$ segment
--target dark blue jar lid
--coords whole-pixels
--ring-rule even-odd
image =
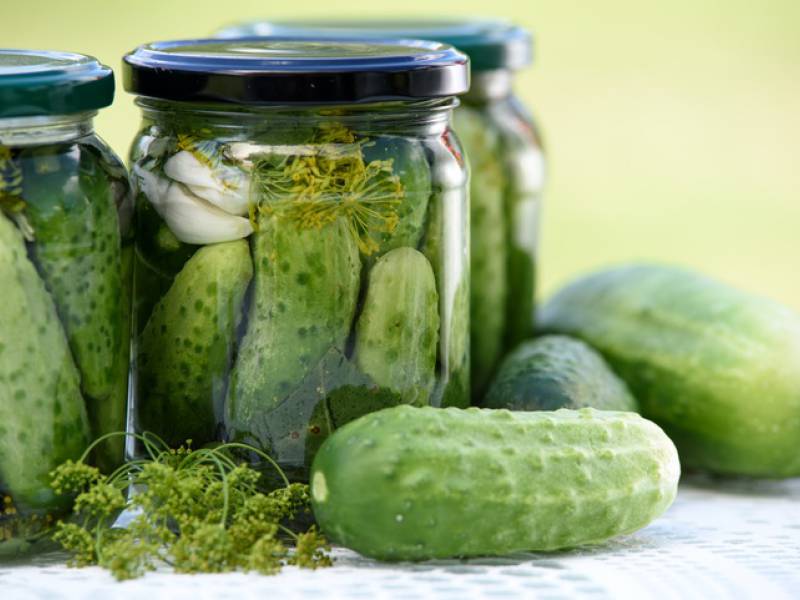
[[[141,46],[124,57],[124,86],[127,91],[143,96],[175,101],[198,102],[220,102],[240,104],[346,103],[401,99],[445,97],[464,93],[469,87],[468,58],[450,46],[436,42],[413,40],[382,40],[346,37],[324,41],[308,38],[278,37],[264,38],[252,37],[233,40],[207,39],[160,42]]]
[[[343,20],[333,19],[261,21],[248,22],[226,28],[219,32],[219,37],[230,38],[245,36],[309,36],[327,38],[352,37],[385,38],[390,37],[434,40],[454,46],[469,56],[473,71],[504,69],[516,70],[530,64],[532,57],[532,37],[528,31],[503,20],[482,19],[426,20],[385,19],[375,20]]]
[[[10,49],[0,49],[0,118],[32,116],[61,115],[94,110],[110,105],[114,95],[114,79],[112,70],[91,57],[75,53]]]

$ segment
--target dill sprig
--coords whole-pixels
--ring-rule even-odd
[[[145,448],[146,458],[130,461],[107,476],[85,462],[93,447],[109,437],[123,434],[108,434],[95,441],[78,461],[67,461],[51,473],[52,487],[57,493],[75,496],[72,519],[57,522],[54,539],[71,554],[70,566],[98,565],[107,569],[119,580],[138,577],[162,564],[170,565],[176,572],[188,573],[242,570],[273,574],[288,564],[311,569],[330,565],[329,545],[313,526],[304,533],[296,533],[285,524],[311,510],[307,485],[290,482],[274,461],[260,450],[243,444],[233,443],[193,450],[189,444],[173,450],[155,435],[135,435]],[[284,486],[265,494],[259,488],[260,472],[235,461],[234,451],[255,452],[277,469]],[[123,509],[135,515],[125,528],[113,526]]]
[[[367,141],[357,139],[350,129],[338,124],[323,124],[316,131],[311,141],[307,144],[285,148],[285,153],[267,153],[253,158],[253,189],[260,199],[257,209],[261,214],[274,215],[291,220],[299,228],[320,229],[340,218],[344,219],[361,252],[368,256],[380,249],[374,234],[394,232],[399,222],[398,209],[404,198],[405,191],[400,179],[393,171],[393,160],[374,160],[368,163],[364,160],[362,147]]]

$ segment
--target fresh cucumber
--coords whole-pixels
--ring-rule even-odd
[[[652,265],[634,265],[614,268],[584,277],[557,293],[541,312],[541,328],[582,338],[600,351],[629,386],[641,405],[642,414],[660,424],[676,443],[684,465],[717,472],[779,478],[800,473],[800,315],[776,303],[736,289],[693,272],[673,267]]]
[[[311,491],[314,514],[324,533],[333,541],[371,557],[386,560],[412,560],[506,554],[518,551],[548,551],[594,543],[639,529],[664,512],[675,498],[680,470],[677,453],[670,439],[654,424],[633,413],[605,412],[589,409],[540,412],[398,406],[367,415],[337,430],[321,447],[312,466]]]
[[[551,335],[530,340],[520,345],[504,359],[482,403],[485,408],[505,408],[511,410],[555,410],[561,408],[577,409],[590,406],[602,410],[637,411],[638,405],[623,381],[617,377],[598,353],[582,341],[564,336]]]

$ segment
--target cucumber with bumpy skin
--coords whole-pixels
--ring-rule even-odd
[[[503,408],[511,410],[555,410],[561,408],[575,409],[589,407],[604,410],[637,411],[638,405],[623,381],[617,377],[598,353],[582,341],[564,336],[551,335],[530,340],[520,345],[504,359],[482,403],[485,408]]]
[[[677,453],[671,441],[656,425],[634,414],[591,410],[539,412],[399,406],[367,415],[341,428],[322,445],[311,468],[311,494],[314,514],[323,531],[331,540],[368,556],[385,560],[414,560],[506,554],[519,551],[549,551],[598,542],[642,528],[668,508],[676,495],[680,469]]]
[[[253,437],[264,445],[270,441],[269,413],[280,405],[300,384],[331,347],[343,351],[353,320],[359,287],[361,265],[356,241],[342,221],[338,220],[322,228],[301,228],[276,216],[263,216],[259,222],[259,231],[253,236],[254,286],[246,333],[241,343],[229,386],[225,410],[228,429],[234,437]]]
[[[438,295],[432,267],[424,255],[413,248],[401,247],[390,251],[379,259],[370,272],[364,307],[356,325],[355,357],[359,368],[378,385],[398,393],[405,402],[412,404],[426,404],[434,385],[439,323]]]
[[[684,465],[724,473],[769,477],[800,476],[800,315],[776,303],[736,289],[693,272],[673,267],[650,265],[633,265],[606,270],[581,278],[555,295],[541,312],[541,328],[582,338],[600,351],[629,386],[640,403],[642,414],[660,424],[676,443]]]
[[[60,503],[49,485],[49,472],[64,461],[78,458],[88,443],[89,427],[80,387],[79,375],[72,358],[67,340],[52,300],[32,263],[28,260],[22,236],[12,223],[0,212],[0,287],[3,297],[0,307],[0,488],[11,495],[17,507],[22,509],[50,507]]]
[[[54,300],[69,340],[76,364],[80,372],[82,389],[94,402],[119,402],[112,396],[119,387],[116,381],[120,371],[116,368],[121,356],[127,357],[128,349],[124,344],[127,315],[122,314],[123,305],[120,301],[123,292],[120,230],[113,188],[108,174],[100,167],[104,159],[95,155],[93,148],[83,148],[79,157],[70,151],[51,150],[47,151],[35,150],[22,161],[24,196],[26,203],[26,216],[34,231],[33,258]],[[107,431],[95,431],[98,435]]]
[[[248,243],[243,240],[203,246],[188,260],[168,291],[155,307],[140,339],[137,359],[139,379],[138,408],[141,428],[158,434],[171,446],[178,446],[190,438],[197,447],[214,440],[217,421],[222,406],[237,328],[241,322],[244,299],[253,271]]]

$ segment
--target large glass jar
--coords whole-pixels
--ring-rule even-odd
[[[134,253],[130,230],[133,206],[124,165],[92,130],[95,111],[110,104],[114,94],[113,72],[90,57],[65,53],[0,50],[0,343],[0,555],[17,550],[37,536],[64,504],[50,489],[49,472],[67,459],[78,459],[94,437],[125,430],[129,357],[130,269]],[[94,462],[107,472],[123,460],[123,437],[118,437],[97,447]]]
[[[469,391],[467,180],[457,140],[448,126],[455,96],[468,88],[467,57],[440,43],[317,42],[285,40],[167,42],[142,47],[126,57],[126,89],[137,94],[144,120],[131,150],[132,177],[136,191],[135,330],[135,411],[138,430],[154,432],[172,446],[190,439],[194,447],[222,440],[247,442],[271,454],[292,477],[302,480],[317,448],[334,429],[367,412],[396,404],[467,405]]]
[[[333,20],[253,21],[224,28],[217,33],[221,37],[303,35],[333,39],[356,35],[371,37],[408,37],[435,40],[453,45],[470,57],[472,73],[471,89],[455,112],[454,127],[464,146],[471,167],[471,376],[473,401],[479,402],[502,356],[533,332],[539,213],[544,179],[544,161],[541,139],[531,117],[513,92],[514,72],[530,64],[532,39],[524,29],[496,20]]]

